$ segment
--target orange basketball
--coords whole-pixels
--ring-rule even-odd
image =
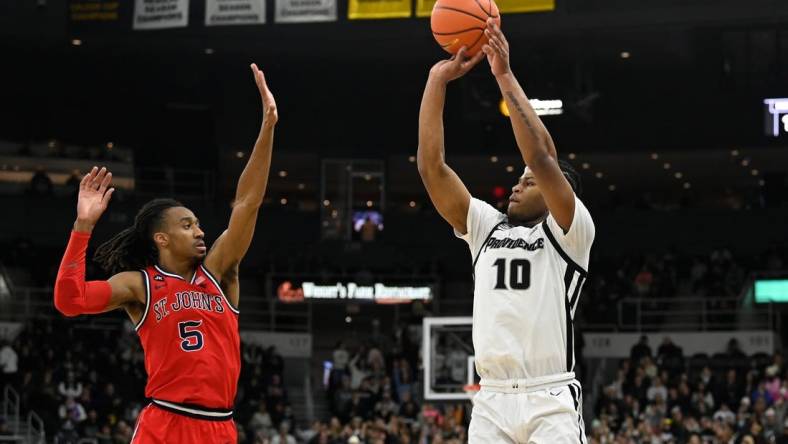
[[[450,53],[455,54],[462,46],[466,46],[468,55],[471,56],[477,53],[488,40],[484,33],[487,19],[491,17],[500,26],[500,16],[498,8],[493,0],[438,0],[434,6],[431,17],[431,29],[434,37],[441,47]]]

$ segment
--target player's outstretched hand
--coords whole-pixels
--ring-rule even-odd
[[[272,126],[276,124],[278,120],[278,113],[276,103],[273,95],[267,85],[264,74],[257,66],[254,62],[251,67],[263,104],[264,115],[263,122],[266,125]]]
[[[511,72],[509,60],[509,45],[499,26],[490,18],[487,22],[487,27],[485,30],[485,35],[489,40],[482,48],[482,52],[486,55],[493,74],[497,76]]]
[[[471,58],[466,57],[466,48],[463,46],[451,59],[440,61],[431,68],[430,73],[430,77],[441,82],[446,83],[461,77],[471,70],[484,57],[484,53],[479,52]]]
[[[113,174],[103,167],[99,170],[98,167],[93,167],[91,171],[85,175],[80,183],[78,196],[77,213],[77,221],[75,228],[79,231],[90,231],[106,209],[114,191],[114,188],[109,188]]]

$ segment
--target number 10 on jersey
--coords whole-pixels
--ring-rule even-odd
[[[493,267],[497,269],[497,276],[495,289],[504,290],[524,290],[530,288],[530,280],[531,266],[529,261],[525,259],[516,259],[508,260],[504,258],[500,258],[494,262]],[[506,278],[507,270],[509,275],[508,286]]]

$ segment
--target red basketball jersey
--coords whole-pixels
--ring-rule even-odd
[[[141,271],[147,293],[146,309],[136,328],[145,354],[145,365],[148,376],[145,395],[152,400],[231,412],[235,397],[240,370],[240,341],[237,309],[233,307],[221,289],[217,280],[200,264],[190,282],[177,275],[166,272],[156,265]]]

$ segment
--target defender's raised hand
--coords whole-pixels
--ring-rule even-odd
[[[278,122],[278,113],[276,103],[273,95],[267,85],[264,74],[257,66],[254,62],[251,67],[263,104],[264,115],[263,122],[266,125],[272,126]]]
[[[511,72],[509,60],[509,44],[499,27],[492,19],[488,19],[485,31],[485,35],[488,39],[488,43],[482,46],[483,53],[487,55],[487,59],[492,71],[495,76],[506,74]]]
[[[479,52],[470,59],[466,58],[466,50],[468,49],[463,46],[453,57],[447,60],[441,60],[430,69],[430,77],[441,82],[446,83],[461,77],[471,70],[484,56],[483,52]]]
[[[91,231],[100,217],[106,209],[109,202],[114,191],[114,188],[108,188],[111,182],[112,174],[104,166],[100,170],[94,166],[91,171],[85,175],[80,183],[78,196],[77,213],[77,221],[74,226],[77,231]]]

